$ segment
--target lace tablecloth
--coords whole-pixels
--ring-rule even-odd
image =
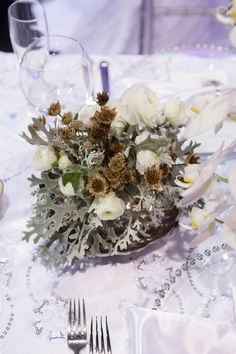
[[[117,257],[80,262],[72,272],[59,273],[46,269],[35,256],[35,244],[22,242],[22,232],[25,228],[25,224],[31,213],[32,196],[27,178],[32,171],[31,163],[34,149],[18,136],[26,127],[30,120],[31,112],[19,88],[15,57],[10,54],[0,53],[0,134],[1,147],[0,158],[0,176],[3,180],[5,185],[5,204],[7,208],[5,215],[0,221],[0,354],[31,354],[33,349],[35,354],[62,354],[70,353],[65,340],[68,308],[68,297],[85,297],[87,307],[87,315],[108,314],[113,347],[113,354],[129,354],[128,335],[125,318],[123,311],[125,303],[130,302],[141,305],[148,305],[149,293],[147,285],[148,274],[154,274],[158,281],[163,277],[177,264],[183,261],[187,254],[189,235],[180,233],[178,229],[164,239],[142,252],[131,257]],[[121,56],[107,58],[110,64],[112,96],[117,98],[125,88],[132,83],[141,81],[140,68],[150,64],[150,58]],[[167,83],[158,75],[159,79],[144,79],[163,97],[175,93],[178,89],[183,91],[182,97],[186,96],[186,90],[189,90],[189,95],[195,91],[187,81],[181,86],[178,80]],[[95,77],[95,85],[97,90],[101,89],[99,74],[97,67],[100,60],[105,58],[94,57]],[[221,245],[222,241],[219,237],[209,242]],[[226,126],[225,136],[231,139],[230,128]],[[220,76],[222,80],[228,80],[227,76],[221,69]],[[155,264],[145,270],[145,277],[143,273],[144,269],[143,264]]]

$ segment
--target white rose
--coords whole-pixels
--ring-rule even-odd
[[[125,209],[125,205],[124,201],[116,196],[114,192],[110,192],[112,193],[109,193],[103,197],[95,198],[89,210],[90,213],[93,209],[97,215],[99,219],[104,220],[113,220],[124,214]]]
[[[182,125],[185,122],[186,118],[186,114],[183,102],[181,102],[178,98],[174,97],[172,97],[164,104],[163,108],[164,114],[168,122],[169,122],[175,127]]]
[[[57,157],[53,148],[54,147],[43,146],[39,146],[41,147],[38,147],[35,153],[34,159],[33,160],[33,164],[37,170],[44,171],[50,170],[57,161]]]
[[[120,100],[121,105],[127,106],[128,112],[124,118],[130,125],[134,125],[138,124],[140,128],[144,127],[148,127],[152,128],[156,126],[157,124],[161,124],[165,121],[165,117],[161,113],[161,104],[153,91],[149,88],[144,85],[133,85],[124,92]]]
[[[159,136],[154,134],[150,134],[150,132],[145,130],[143,131],[135,138],[135,142],[137,145],[140,144],[145,141],[148,137],[149,136],[153,139],[159,139]]]
[[[159,157],[153,152],[149,150],[143,150],[139,152],[138,151],[137,156],[136,169],[138,170],[140,174],[144,174],[147,168],[157,164],[159,161]]]
[[[61,152],[60,155],[60,157],[58,163],[59,168],[63,170],[64,169],[65,169],[72,164],[72,163],[65,152]]]
[[[90,118],[95,115],[96,110],[100,109],[98,108],[100,107],[96,104],[88,104],[83,106],[79,113],[79,120],[83,122],[85,126],[89,127],[90,126],[91,126]]]
[[[64,187],[62,180],[62,177],[60,177],[59,181],[59,185],[61,193],[65,195],[66,196],[75,196],[76,194],[74,190],[73,186],[71,182],[67,182]]]

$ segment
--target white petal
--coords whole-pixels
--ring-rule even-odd
[[[222,159],[224,159],[231,155],[236,149],[236,139],[232,141],[226,149],[224,149]]]
[[[215,230],[216,223],[213,221],[212,223],[205,225],[205,227],[201,229],[198,229],[198,235],[194,238],[190,244],[191,247],[196,247],[201,243],[206,240],[206,239],[214,234]]]
[[[234,249],[236,249],[236,206],[234,206],[230,211],[227,217],[224,222],[223,226],[222,227],[222,232],[224,237],[226,241],[229,245],[231,247]]]
[[[228,173],[229,188],[231,193],[235,200],[236,200],[236,162],[234,162],[231,166]]]
[[[197,135],[201,134],[210,129],[213,128],[222,122],[227,116],[234,101],[236,97],[236,91],[233,91],[225,95],[217,97],[210,102],[197,116],[196,119],[192,119],[185,129],[183,134],[186,139],[189,139]]]
[[[234,26],[231,30],[229,34],[229,38],[231,43],[233,47],[236,47],[236,27]],[[233,19],[234,21],[235,23],[235,19]]]
[[[215,128],[215,134],[217,134],[223,127],[223,121],[222,121],[216,125]]]

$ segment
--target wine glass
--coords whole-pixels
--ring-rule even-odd
[[[44,8],[38,1],[34,0],[18,0],[10,5],[8,9],[9,28],[10,36],[11,41],[13,49],[20,63],[21,59],[25,50],[35,39],[48,34],[48,29],[46,17]]]
[[[74,111],[78,111],[86,101],[90,99],[92,92],[92,71],[91,60],[82,45],[74,39],[66,36],[56,35],[42,37],[34,41],[26,50],[22,58],[20,66],[20,81],[22,90],[29,103],[42,113],[46,113],[48,108],[52,102],[60,101],[63,109]]]

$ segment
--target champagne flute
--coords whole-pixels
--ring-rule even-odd
[[[14,51],[17,56],[19,63],[27,47],[36,39],[48,34],[48,29],[45,11],[43,7],[38,1],[34,0],[18,0],[11,4],[8,9],[9,29],[12,46]]]
[[[91,98],[92,90],[92,75],[91,60],[82,45],[74,39],[66,36],[55,35],[44,36],[34,41],[26,50],[21,60],[20,69],[20,81],[22,90],[28,102],[35,108],[42,113],[46,113],[48,108],[52,102],[60,101],[62,108],[72,111],[79,111],[85,102]]]

